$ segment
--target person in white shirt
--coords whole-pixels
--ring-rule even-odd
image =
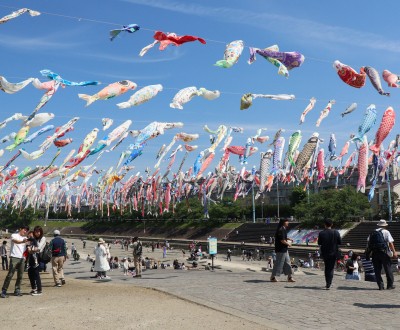
[[[377,224],[378,227],[375,232],[381,232],[381,237],[384,237],[379,239],[379,235],[375,234],[374,232],[369,235],[368,240],[368,248],[367,246],[368,253],[366,253],[368,261],[370,253],[372,256],[372,261],[379,290],[384,290],[384,283],[381,274],[382,266],[386,274],[387,281],[387,285],[386,289],[390,290],[395,288],[394,284],[394,279],[392,270],[391,265],[391,258],[397,258],[397,254],[394,245],[394,240],[391,234],[388,230],[383,228],[388,226],[386,220],[382,219]],[[383,248],[379,248],[382,244]]]
[[[29,230],[29,226],[21,226],[18,232],[11,235],[11,240],[10,261],[9,270],[2,287],[1,298],[8,298],[7,290],[14,275],[15,271],[17,271],[17,279],[15,285],[14,296],[23,296],[20,289],[24,271],[25,261],[24,254],[26,250],[26,245],[29,243],[26,236]]]

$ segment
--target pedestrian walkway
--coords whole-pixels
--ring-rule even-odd
[[[285,277],[281,275],[282,282],[274,283],[269,282],[270,274],[260,269],[265,266],[265,262],[253,262],[243,261],[237,256],[230,262],[224,261],[221,256],[215,260],[216,270],[207,272],[202,266],[197,270],[178,270],[168,269],[146,270],[141,279],[123,276],[122,269],[107,273],[113,280],[106,285],[112,285],[113,282],[122,283],[160,290],[193,302],[211,307],[275,329],[354,329],[397,329],[400,322],[398,295],[397,288],[393,291],[379,291],[375,283],[360,281],[345,281],[343,272],[335,274],[332,289],[328,291],[324,290],[324,279],[322,271],[306,269],[299,273],[295,273],[296,283],[287,283]],[[84,260],[86,250],[93,250],[94,242],[88,242],[87,248],[81,253],[82,259],[78,262],[67,262],[65,266],[67,275],[79,279],[91,281],[90,263]],[[178,251],[168,251],[167,258],[163,260],[161,249],[152,253],[145,248],[144,256],[158,256],[160,260],[171,264],[175,258],[182,259],[182,253]],[[130,256],[131,250],[126,252],[114,246],[111,250],[111,255]],[[395,276],[395,285],[399,277]]]

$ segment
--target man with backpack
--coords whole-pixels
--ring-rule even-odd
[[[135,277],[137,278],[141,278],[142,276],[142,259],[141,261],[142,253],[142,243],[140,242],[138,237],[133,237],[132,241],[133,243],[133,254],[135,270],[136,274]]]
[[[51,260],[52,264],[53,276],[56,287],[60,287],[65,284],[63,265],[66,260],[67,256],[67,250],[66,243],[64,239],[60,237],[60,230],[54,230],[54,237],[50,243],[50,248],[52,252],[52,258]]]
[[[378,228],[369,235],[368,239],[368,243],[366,253],[366,257],[368,261],[371,255],[374,268],[375,275],[379,290],[384,290],[384,283],[381,275],[382,267],[383,267],[386,274],[387,280],[387,289],[390,290],[396,288],[393,284],[394,280],[391,265],[391,257],[397,258],[397,254],[393,243],[394,239],[388,230],[384,229],[384,227],[388,226],[387,222],[382,218],[377,224]]]

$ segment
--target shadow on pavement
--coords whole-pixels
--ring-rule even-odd
[[[357,303],[352,304],[357,307],[366,308],[378,308],[387,309],[400,308],[400,305],[382,304],[371,304]]]
[[[319,275],[317,274],[312,272],[304,271],[303,269],[303,273],[306,275]]]
[[[162,280],[172,278],[179,277],[177,276],[169,276],[165,277],[161,277],[163,278],[157,277],[159,278],[155,277],[142,277],[141,280],[145,279],[146,280],[154,280],[152,279]]]
[[[242,282],[249,283],[264,283],[269,282],[271,281],[263,280],[246,280]]]
[[[378,289],[374,288],[364,288],[360,287],[346,286],[341,286],[337,287],[337,290],[350,290],[361,291],[359,290],[367,291],[371,290],[375,291]]]
[[[325,290],[325,288],[324,287],[314,286],[285,286],[284,288],[297,289],[301,289],[318,290]]]

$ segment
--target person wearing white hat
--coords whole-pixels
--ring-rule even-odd
[[[110,266],[108,261],[109,255],[108,249],[106,248],[104,239],[100,238],[99,237],[98,244],[94,250],[95,258],[95,262],[94,269],[97,273],[97,279],[105,280],[109,280],[110,279],[106,274],[107,271],[110,270]]]
[[[388,226],[386,220],[382,219],[377,223],[378,228],[371,233],[368,238],[368,243],[366,253],[367,260],[372,255],[372,261],[373,265],[379,290],[384,290],[384,283],[381,275],[382,267],[383,267],[386,275],[387,281],[387,289],[390,290],[396,288],[393,284],[394,280],[393,274],[391,266],[391,257],[397,258],[397,254],[394,245],[394,240],[391,234],[388,230],[383,228]]]
[[[60,231],[55,229],[53,233],[54,237],[50,242],[50,248],[52,252],[52,257],[51,261],[52,265],[53,277],[56,287],[60,287],[66,284],[64,277],[63,265],[67,258],[67,250],[66,243],[64,239],[60,237]]]

